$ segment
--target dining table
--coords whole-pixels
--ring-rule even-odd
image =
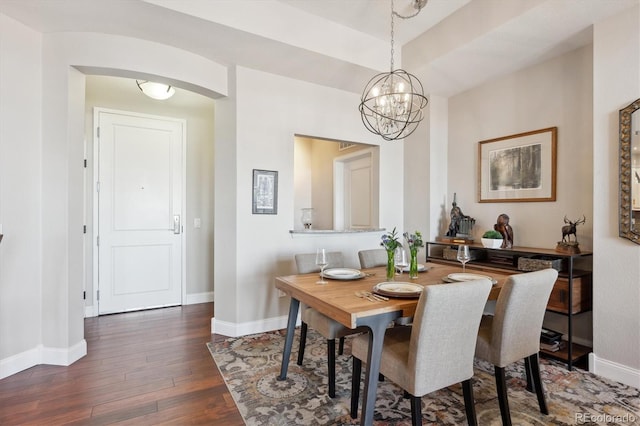
[[[369,344],[362,409],[360,420],[360,425],[371,425],[373,420],[379,371],[385,332],[391,323],[410,323],[417,305],[419,294],[397,294],[384,292],[388,300],[383,300],[376,297],[366,297],[363,292],[375,293],[374,288],[379,284],[387,282],[385,267],[358,270],[362,273],[353,279],[333,279],[325,277],[326,284],[318,284],[320,273],[302,274],[275,277],[275,287],[291,297],[280,375],[277,380],[286,380],[300,304],[301,302],[345,326],[352,329],[362,326],[369,328]],[[452,280],[448,278],[463,271],[459,265],[431,263],[422,264],[424,271],[418,274],[417,278],[410,278],[408,273],[396,274],[393,283],[424,286],[429,285],[445,285]],[[476,270],[467,266],[467,273],[489,276],[495,282],[487,299],[496,300],[505,280],[511,273]]]

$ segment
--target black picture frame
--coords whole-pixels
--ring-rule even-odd
[[[278,190],[278,172],[269,170],[253,169],[253,185],[252,208],[252,214],[277,214]]]

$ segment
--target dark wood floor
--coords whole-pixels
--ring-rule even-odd
[[[40,365],[0,380],[0,425],[51,425],[68,424],[97,425],[114,424],[145,425],[171,424],[175,425],[196,424],[240,425],[244,423],[206,346],[211,339],[210,326],[213,313],[213,303],[195,305],[89,318],[85,320],[85,337],[88,347],[88,355],[68,367]]]

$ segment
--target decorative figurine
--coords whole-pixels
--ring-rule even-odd
[[[461,208],[457,206],[456,199],[456,193],[454,193],[454,197],[450,214],[451,220],[446,236],[448,237],[469,239],[471,234],[472,228],[475,223],[475,219],[463,214]]]
[[[497,222],[494,226],[494,230],[499,232],[502,236],[503,240],[501,248],[509,248],[509,249],[513,247],[513,230],[509,223],[510,219],[508,215],[503,213],[498,216]]]
[[[577,225],[586,223],[586,216],[583,215],[583,219],[572,221],[568,220],[565,214],[564,221],[567,225],[562,227],[562,241],[557,242],[556,251],[575,254],[580,253],[579,244],[577,240],[576,231]],[[571,235],[575,236],[572,242],[571,240]]]

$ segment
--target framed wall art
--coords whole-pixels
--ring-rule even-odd
[[[556,163],[557,127],[543,129],[478,142],[478,199],[479,203],[500,202],[533,202],[556,201]]]
[[[278,172],[276,171],[253,169],[253,187],[252,210],[252,214],[277,214],[278,179]]]

